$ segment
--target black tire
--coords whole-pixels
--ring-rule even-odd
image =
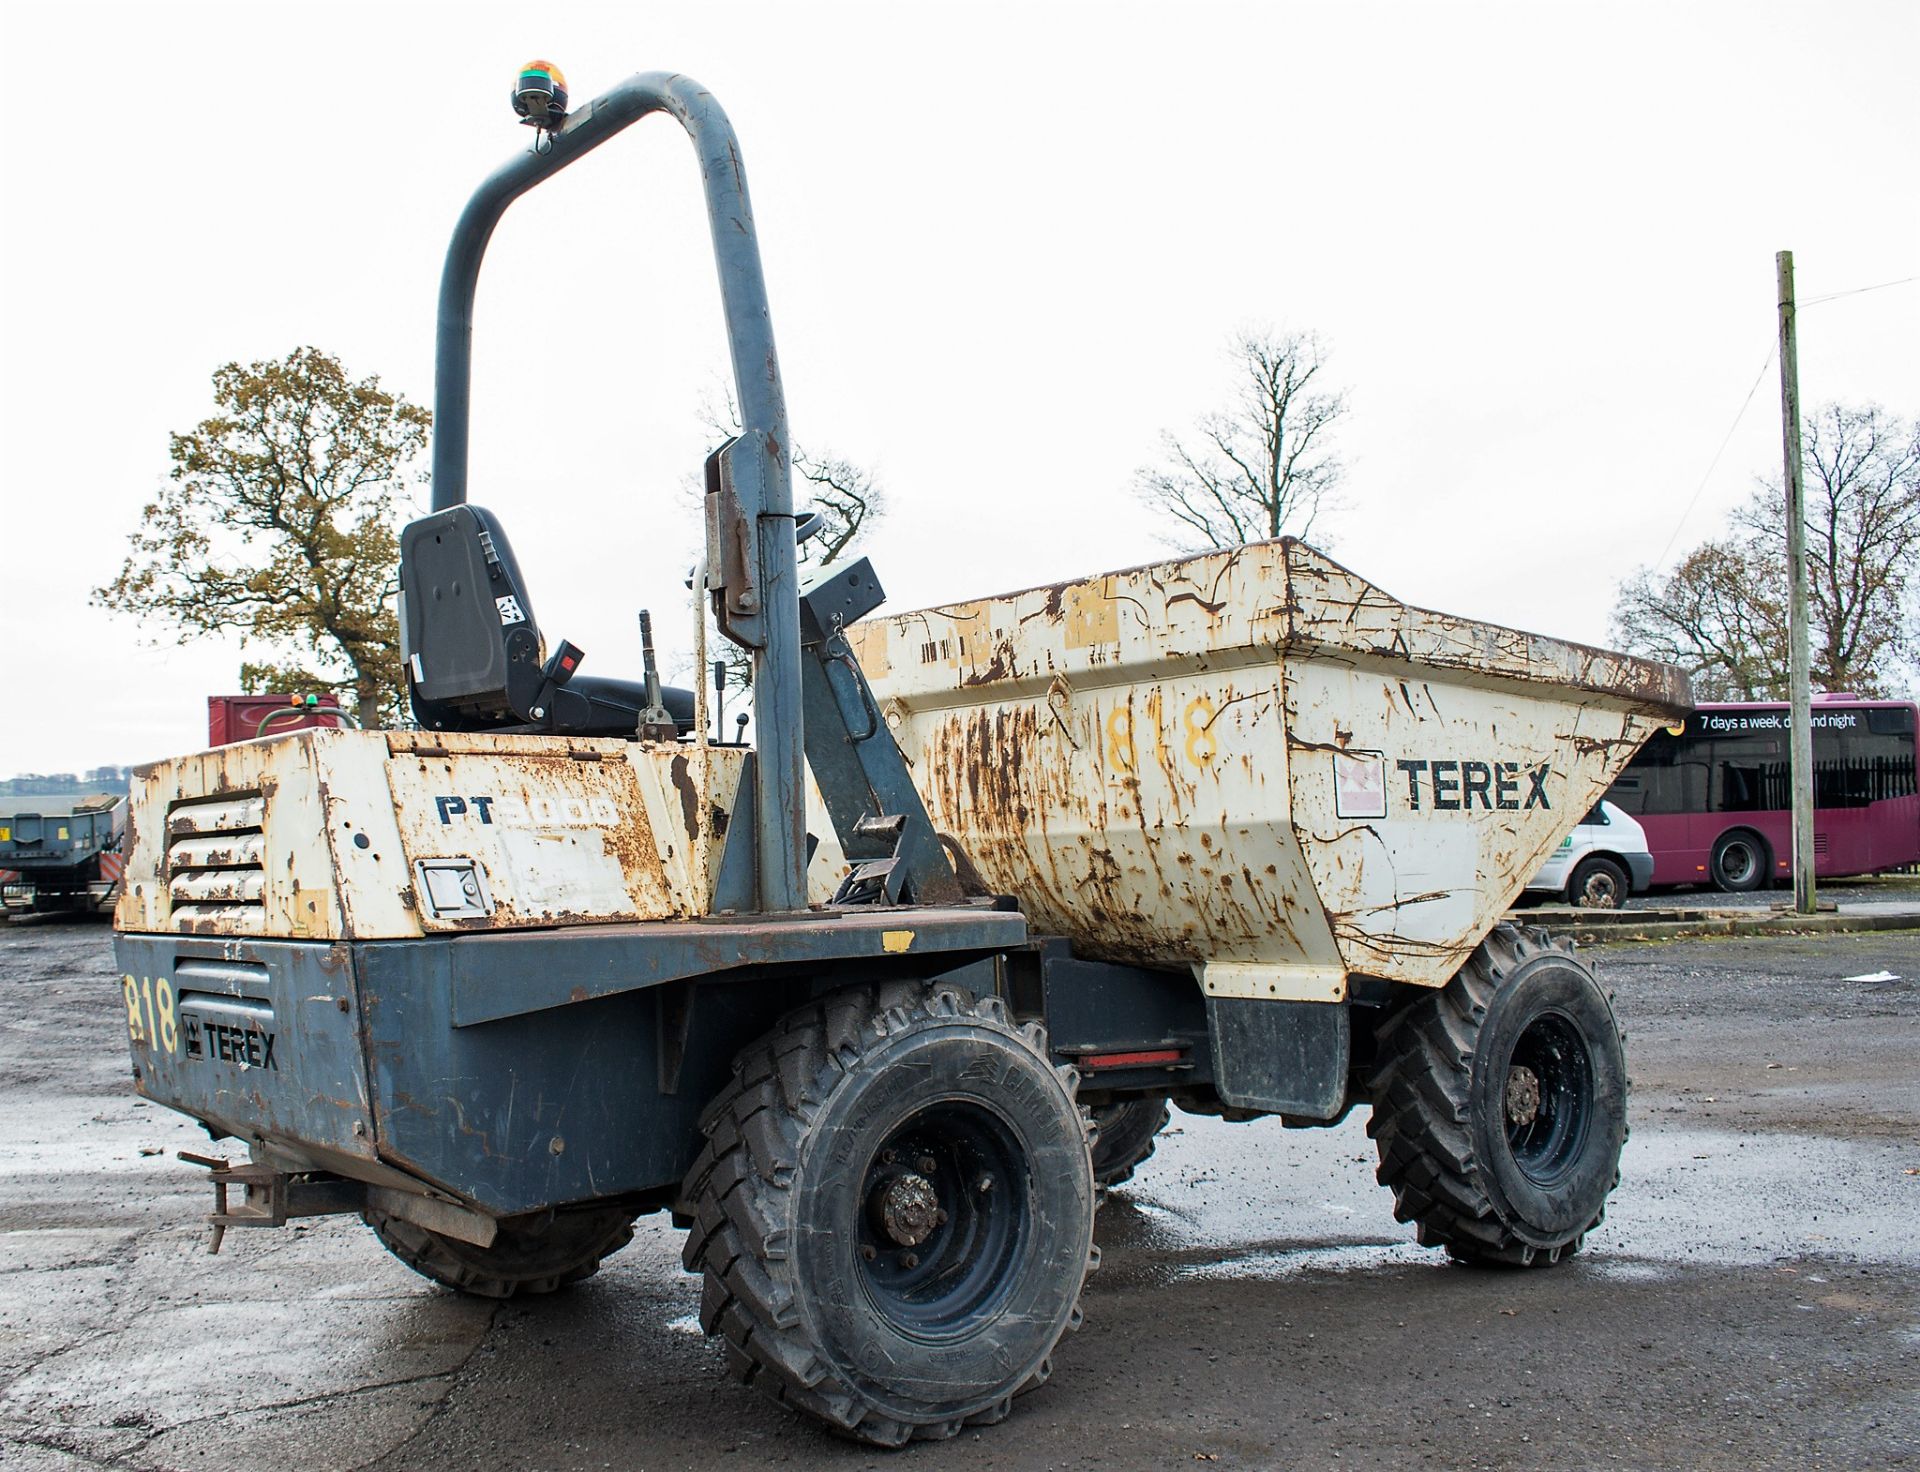
[[[1113,1188],[1131,1179],[1138,1167],[1155,1152],[1158,1134],[1170,1120],[1170,1106],[1165,1096],[1149,1096],[1092,1107],[1089,1111],[1097,1131],[1092,1151],[1092,1164],[1095,1182],[1102,1187]]]
[[[1575,868],[1568,882],[1566,897],[1569,904],[1585,908],[1617,909],[1623,906],[1630,893],[1630,879],[1625,869],[1613,859],[1598,855],[1591,855],[1581,861]]]
[[[1723,834],[1715,843],[1711,853],[1709,871],[1713,883],[1723,892],[1740,893],[1755,890],[1767,881],[1772,868],[1770,851],[1764,839],[1750,830],[1736,829]]]
[[[851,1438],[883,1446],[944,1437],[1006,1417],[1013,1396],[1046,1380],[1057,1341],[1080,1322],[1080,1289],[1098,1254],[1091,1242],[1095,1203],[1086,1118],[1075,1102],[1077,1074],[1051,1064],[1040,1025],[1015,1026],[999,998],[974,999],[952,988],[898,983],[843,991],[795,1012],[738,1058],[736,1079],[709,1108],[701,1125],[708,1139],[687,1178],[677,1211],[693,1219],[682,1260],[705,1277],[699,1322],[723,1338],[736,1377]]]
[[[1368,1130],[1381,1158],[1376,1178],[1394,1192],[1396,1219],[1417,1224],[1419,1241],[1465,1261],[1522,1266],[1554,1263],[1580,1249],[1585,1235],[1603,1220],[1605,1200],[1619,1181],[1618,1160],[1627,1135],[1627,1087],[1623,1039],[1606,995],[1565,943],[1555,943],[1541,930],[1502,925],[1484,942],[1450,983],[1389,1015],[1377,1030],[1376,1068],[1368,1082],[1373,1108]]]
[[[627,1244],[633,1236],[634,1214],[622,1209],[606,1208],[565,1212],[524,1224],[502,1223],[494,1243],[485,1249],[377,1211],[363,1211],[362,1218],[393,1256],[426,1277],[459,1292],[490,1299],[554,1292],[593,1275],[603,1259]]]

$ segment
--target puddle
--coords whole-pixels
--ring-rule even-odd
[[[1183,1118],[1184,1134],[1167,1137],[1133,1182],[1111,1194],[1095,1228],[1105,1256],[1097,1281],[1104,1286],[1149,1286],[1191,1278],[1263,1280],[1308,1272],[1359,1273],[1444,1261],[1440,1253],[1414,1245],[1412,1230],[1393,1221],[1391,1195],[1373,1181],[1373,1150],[1359,1115],[1331,1131],[1289,1131],[1268,1120],[1239,1126],[1208,1118]],[[1848,1141],[1788,1134],[1657,1128],[1642,1121],[1622,1157],[1623,1182],[1609,1202],[1606,1222],[1590,1236],[1580,1262],[1617,1280],[1660,1279],[1684,1264],[1755,1265],[1811,1257],[1889,1264],[1920,1264],[1920,1178],[1902,1173],[1913,1164],[1914,1145],[1906,1141]]]
[[[1438,1261],[1436,1254],[1413,1243],[1371,1244],[1327,1247],[1301,1246],[1280,1250],[1256,1250],[1234,1257],[1184,1265],[1170,1276],[1180,1279],[1270,1281],[1289,1278],[1310,1272],[1331,1273],[1372,1271],[1392,1266],[1433,1264]]]

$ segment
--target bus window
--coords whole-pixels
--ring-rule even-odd
[[[1709,810],[1723,812],[1753,812],[1763,810],[1762,793],[1765,779],[1762,769],[1756,766],[1727,761],[1718,764],[1718,796]]]
[[[1783,850],[1792,801],[1789,709],[1782,703],[1719,704],[1696,711],[1680,736],[1657,731],[1617,779],[1608,797],[1641,822],[1657,860],[1654,884],[1694,883],[1709,872],[1715,843],[1732,827],[1748,826]],[[1920,790],[1915,731],[1920,719],[1914,705],[1819,698],[1812,711],[1815,812],[1834,815],[1835,821],[1819,825],[1830,846],[1818,851],[1822,878],[1867,872],[1920,861],[1920,840],[1912,805]]]
[[[1706,801],[1708,766],[1700,761],[1675,762],[1674,743],[1668,740],[1663,751],[1647,759],[1651,746],[1616,781],[1606,795],[1607,799],[1632,816],[1671,814],[1703,811]]]

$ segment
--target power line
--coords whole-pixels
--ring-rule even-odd
[[[1687,519],[1690,515],[1706,485],[1710,480],[1769,367],[1773,363],[1777,345],[1771,345],[1740,407],[1669,537],[1668,542],[1654,564],[1656,568],[1663,566]]]
[[[1845,297],[1877,291],[1908,284],[1920,280],[1920,276],[1911,276],[1892,281],[1840,291],[1807,300],[1798,304],[1799,309],[1832,301]]]

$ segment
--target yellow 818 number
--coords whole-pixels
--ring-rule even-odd
[[[159,1047],[170,1054],[178,1049],[178,1030],[173,989],[167,979],[141,978],[138,982],[129,974],[123,976],[123,992],[128,1018],[129,1035],[133,1043]]]

